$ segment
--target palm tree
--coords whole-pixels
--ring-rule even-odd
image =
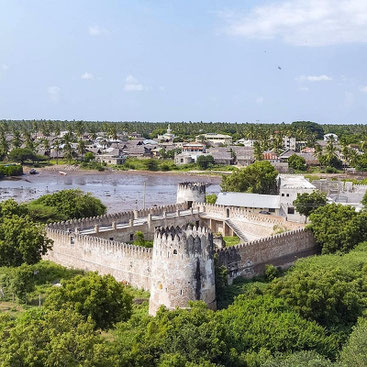
[[[254,156],[257,161],[263,160],[263,154],[264,150],[263,149],[258,141],[255,141],[254,144]]]
[[[84,143],[86,142],[81,139],[79,139],[78,142],[78,152],[81,156],[83,160],[84,157],[85,149],[86,144]]]
[[[20,132],[17,130],[16,129],[13,133],[12,145],[14,149],[20,148],[22,144],[21,138],[20,136]]]
[[[65,157],[70,164],[73,158],[73,149],[69,141],[67,142],[66,142],[64,147]]]

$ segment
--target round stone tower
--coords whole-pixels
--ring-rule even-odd
[[[155,315],[160,306],[163,305],[172,310],[178,307],[183,308],[187,307],[190,300],[202,300],[212,309],[216,309],[215,277],[213,240],[211,232],[207,229],[203,227],[198,227],[186,226],[188,227],[164,228],[157,229],[154,236],[154,240],[152,260],[152,275],[149,306],[149,314]]]
[[[202,183],[187,182],[183,182],[178,184],[177,193],[177,201],[175,202],[180,203],[187,202],[189,203],[189,207],[191,206],[192,202],[205,202],[206,190],[206,184]]]

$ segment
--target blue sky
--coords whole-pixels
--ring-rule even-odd
[[[13,119],[56,119],[170,121],[287,122],[306,119],[324,123],[366,123],[367,116],[367,0],[357,0],[156,0],[0,0],[0,118]]]

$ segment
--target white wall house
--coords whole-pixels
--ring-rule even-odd
[[[336,134],[332,133],[327,133],[329,134],[325,134],[324,137],[324,141],[327,141],[332,140],[336,142],[338,141],[338,136]]]
[[[316,188],[315,186],[302,176],[298,175],[278,175],[278,184],[280,200],[280,215],[286,217],[288,220],[298,222],[305,222],[306,218],[298,213],[295,209],[293,203],[296,199],[298,194],[308,193],[312,193]]]

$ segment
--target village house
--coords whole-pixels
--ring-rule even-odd
[[[219,134],[215,133],[209,133],[205,134],[201,134],[196,137],[196,142],[202,142],[204,141],[209,143],[214,146],[217,145],[231,145],[232,143],[232,137],[228,135]]]
[[[100,154],[95,156],[95,160],[98,162],[103,163],[115,165],[121,165],[125,162],[126,158],[125,156],[119,156],[119,155],[104,153],[106,154]]]

